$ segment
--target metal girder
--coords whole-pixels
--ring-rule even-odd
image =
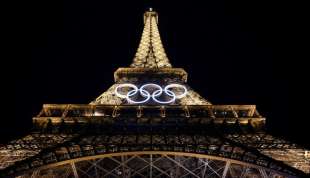
[[[221,178],[230,177],[246,177],[256,175],[260,177],[267,178],[268,176],[267,172],[271,172],[276,175],[280,175],[284,177],[293,177],[283,173],[277,172],[273,170],[250,164],[238,161],[205,155],[184,153],[152,151],[146,151],[144,152],[138,152],[118,153],[96,156],[90,156],[86,158],[80,158],[61,162],[53,164],[36,169],[31,172],[31,178],[42,177],[47,173],[46,170],[49,170],[47,174],[56,176],[61,174],[64,178],[72,175],[76,178],[85,177],[118,177],[127,178],[135,176],[148,178],[167,177],[194,177],[198,178],[209,177],[217,177]],[[256,170],[256,172],[251,171],[249,170]]]
[[[76,167],[74,162],[71,162],[71,167],[75,178],[79,178],[79,176],[77,172]]]
[[[222,175],[222,178],[225,178],[229,169],[230,165],[230,163],[231,162],[227,161]]]

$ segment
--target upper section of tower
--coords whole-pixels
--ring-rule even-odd
[[[158,28],[158,13],[154,11],[153,11],[151,7],[149,10],[144,13],[144,26],[141,39],[131,67],[138,68],[162,68],[171,67],[171,65],[168,58],[166,54],[162,43],[161,40]]]
[[[115,105],[212,105],[207,100],[202,97],[187,85],[187,74],[185,70],[181,68],[173,68],[171,65],[163,47],[160,37],[158,27],[158,13],[150,9],[144,13],[144,27],[140,43],[132,63],[130,67],[122,67],[117,69],[114,73],[115,84],[113,85],[107,90],[94,100],[90,104]]]

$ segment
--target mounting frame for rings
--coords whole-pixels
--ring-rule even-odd
[[[123,84],[119,84],[115,89],[115,95],[119,97],[127,100],[128,103],[135,104],[142,104],[147,102],[151,99],[155,102],[161,104],[169,104],[175,102],[176,99],[180,99],[186,96],[187,94],[187,88],[183,85],[175,83],[171,84],[168,85],[163,88],[157,84],[151,83],[146,84],[142,85],[139,89],[136,85],[129,83],[125,83]],[[138,101],[132,99],[135,94],[139,94],[145,99]],[[171,90],[173,88],[180,88],[184,91],[181,94],[177,94]],[[130,88],[130,90],[125,94],[120,93],[119,90],[122,88]],[[167,100],[162,100],[158,98],[163,95],[163,94],[171,98]],[[150,91],[146,88],[150,88],[153,90],[151,91]]]

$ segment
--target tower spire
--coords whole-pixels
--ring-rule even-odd
[[[130,67],[141,68],[160,68],[171,67],[171,65],[168,58],[166,54],[162,43],[161,40],[158,28],[158,13],[152,10],[154,9],[150,8],[149,9],[149,10],[144,13],[144,27],[140,43],[132,63]]]

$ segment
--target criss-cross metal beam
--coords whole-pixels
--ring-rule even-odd
[[[268,178],[269,177],[266,172],[265,170],[260,168],[261,169],[258,169],[260,173],[263,178]]]
[[[201,168],[201,167],[205,167],[205,165],[203,164],[199,166],[192,170],[192,172],[193,172]],[[180,178],[186,177],[189,173],[190,174],[188,171],[187,173],[181,176]],[[203,175],[202,177],[204,177]]]
[[[198,176],[193,172],[187,168],[183,165],[173,159],[166,155],[165,156],[165,157],[173,162],[187,171],[192,175],[195,177],[199,178],[199,176]]]
[[[104,176],[104,177],[110,175],[108,174],[114,173],[112,172],[119,168],[124,167],[131,169],[130,167],[126,166],[126,163],[135,158],[137,157],[135,155],[133,156],[129,159],[123,160],[125,161],[120,162],[112,157],[109,157],[109,159],[110,159],[117,163],[118,164],[120,164],[113,169],[107,172]],[[144,175],[139,174],[142,176]],[[122,155],[121,157],[123,157]]]
[[[150,174],[153,174],[153,168],[159,171],[160,172],[162,173],[156,176],[157,177],[161,175],[164,174],[168,176],[170,176],[167,172],[167,170],[165,171],[155,165],[154,163],[164,158],[162,156],[153,161],[153,157],[152,160],[152,164],[150,164],[150,162],[139,156],[137,156],[137,158],[143,161],[148,165],[143,168],[139,169],[137,172],[144,169],[146,167],[151,166],[150,168],[152,168]],[[153,156],[152,153],[150,156],[154,157]]]
[[[152,170],[153,166],[153,156],[151,153],[150,158],[150,162],[149,167],[150,165],[150,170],[149,177],[152,178],[153,176],[153,168]]]
[[[214,156],[189,153],[150,151],[145,151],[143,152],[135,152],[106,154],[98,156],[90,156],[87,158],[79,158],[51,164],[48,167],[44,166],[34,170],[31,174],[31,178],[40,177],[45,175],[66,177],[73,176],[74,178],[78,178],[83,176],[94,177],[120,177],[124,178],[136,176],[147,178],[151,177],[155,178],[163,176],[166,177],[180,177],[178,178],[189,176],[198,178],[199,177],[204,177],[215,176],[224,178],[230,175],[233,177],[243,177],[255,175],[267,178],[269,174],[274,175],[291,176],[270,169],[234,160],[215,157]],[[29,177],[28,173],[23,176]]]
[[[216,169],[215,171],[212,167],[212,166],[209,165],[209,161],[204,161],[202,160],[207,167],[213,172],[211,173],[215,173],[218,177],[221,177],[217,171]],[[218,170],[223,169],[221,168],[219,169]]]
[[[227,161],[222,175],[222,178],[226,178],[228,171],[230,167],[230,163],[231,162]]]
[[[71,168],[73,172],[75,178],[79,178],[79,176],[74,162],[71,163]]]
[[[163,171],[166,172],[166,173],[171,170],[176,169],[175,172],[176,172],[176,176],[177,178],[180,170],[180,166],[178,164],[174,164],[176,165],[172,166],[169,168]],[[184,164],[182,163],[186,161],[191,158],[187,157],[182,160],[179,159],[180,160],[178,160],[180,164]],[[178,159],[179,158],[176,156],[174,156],[174,159]],[[160,158],[164,159],[166,158],[162,157]],[[161,176],[159,175],[155,176],[157,177]]]

